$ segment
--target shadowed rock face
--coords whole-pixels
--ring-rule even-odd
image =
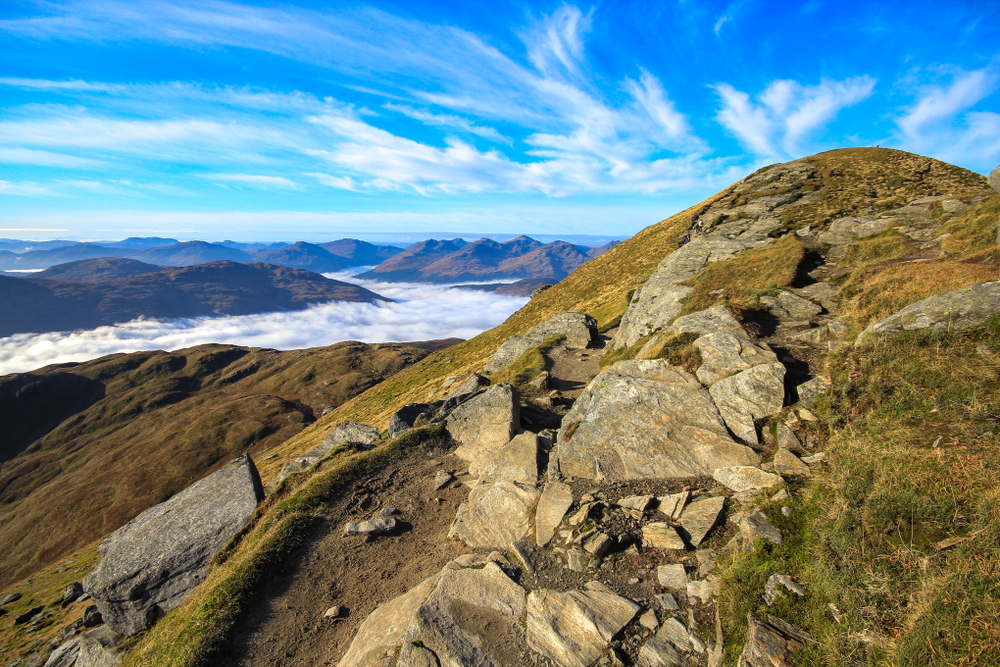
[[[869,326],[859,336],[856,344],[860,345],[875,334],[890,334],[905,330],[930,329],[941,331],[960,330],[980,325],[990,318],[1000,313],[1000,282],[989,282],[970,286],[962,289],[940,293],[917,302],[907,307],[890,317]]]
[[[560,472],[567,476],[595,479],[622,480],[650,478],[669,478],[711,475],[717,468],[738,465],[756,465],[760,459],[751,449],[735,442],[731,437],[708,391],[695,377],[660,360],[634,360],[616,363],[597,376],[584,392],[564,419],[559,433],[557,453]]]
[[[178,605],[207,576],[211,559],[248,521],[264,496],[257,470],[249,455],[244,455],[224,468],[192,485],[169,500],[145,511],[106,539],[98,549],[102,559],[98,566],[83,582],[86,591],[93,597],[107,625],[117,632],[129,636],[149,628],[158,618]]]

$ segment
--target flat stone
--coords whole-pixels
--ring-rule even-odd
[[[483,467],[479,477],[480,481],[487,482],[505,481],[510,482],[517,482],[528,485],[534,485],[537,481],[539,473],[538,457],[539,453],[539,439],[534,433],[525,432],[515,436],[510,442],[503,446],[497,454]]]
[[[685,509],[680,518],[680,523],[688,535],[688,542],[696,548],[703,540],[708,533],[716,524],[724,506],[725,497],[712,497],[691,502]]]
[[[616,504],[621,507],[633,509],[641,512],[645,512],[650,508],[656,498],[651,495],[643,495],[641,496],[632,496],[620,499]]]
[[[607,552],[615,543],[614,539],[599,531],[593,531],[582,543],[585,550],[593,556],[599,558],[604,556]]]
[[[666,626],[665,624],[657,634],[652,637],[641,647],[635,667],[680,667],[686,664],[681,656],[664,633]]]
[[[642,527],[643,542],[650,547],[660,549],[685,549],[684,540],[679,536],[675,528],[669,524],[662,522],[653,522]]]
[[[682,491],[678,493],[660,497],[658,499],[659,503],[658,510],[663,514],[676,521],[679,519],[690,495],[690,491]]]
[[[776,545],[782,544],[782,535],[779,529],[773,526],[766,517],[760,511],[756,511],[743,517],[740,522],[740,530],[745,542],[747,552],[753,550],[755,541],[761,539]]]
[[[555,452],[562,475],[587,479],[619,481],[654,478],[685,478],[710,474],[718,467],[759,464],[758,454],[732,440],[708,392],[695,377],[658,359],[621,361],[602,371],[587,387],[563,420]]]
[[[178,606],[208,574],[212,557],[250,520],[264,495],[257,469],[248,455],[244,455],[218,471],[191,485],[168,500],[145,511],[103,541],[97,550],[103,559],[83,581],[84,588],[93,598],[107,624],[115,631],[130,636],[149,628],[156,619]]]
[[[516,390],[509,384],[493,385],[487,391],[472,398],[455,408],[444,422],[452,437],[459,445],[454,454],[469,464],[469,473],[477,478],[482,469],[514,436],[520,427],[519,402]]]
[[[640,616],[639,621],[640,626],[652,631],[654,631],[660,626],[654,610],[648,610]]]
[[[756,467],[741,466],[739,467],[722,468],[715,471],[713,478],[720,483],[735,492],[753,491],[775,487],[783,484],[783,480],[779,475],[768,473]]]
[[[573,501],[571,488],[564,483],[550,481],[545,486],[539,498],[535,516],[535,522],[536,544],[540,547],[546,546],[551,540],[555,532]]]
[[[391,533],[396,529],[397,523],[395,519],[390,517],[382,517],[360,522],[349,522],[345,524],[343,532],[344,536],[359,535],[378,535]]]
[[[685,590],[688,582],[685,566],[682,564],[669,564],[657,566],[657,579],[660,585],[666,588],[678,590]]]
[[[718,305],[708,309],[677,318],[667,331],[674,333],[693,333],[701,335],[723,333],[733,334],[746,338],[746,332],[739,323],[724,306]]]
[[[523,334],[507,339],[491,357],[485,368],[487,373],[494,373],[506,367],[518,359],[527,351],[540,345],[550,338],[561,337],[563,345],[568,348],[586,348],[597,336],[596,320],[583,312],[565,312],[556,315],[542,323],[533,327]]]
[[[795,664],[792,658],[792,651],[803,646],[799,641],[791,640],[773,626],[758,619],[751,612],[748,616],[748,630],[747,641],[738,661],[738,667],[791,667]]]
[[[714,383],[709,390],[720,414],[731,431],[744,442],[754,445],[759,444],[753,420],[773,415],[781,411],[784,401],[784,385],[785,367],[780,363],[759,365]]]
[[[596,590],[571,591],[563,593],[544,589],[532,591],[527,598],[527,641],[530,648],[564,667],[590,667],[606,649],[612,638],[634,619],[640,609],[638,605],[606,588]]]
[[[821,464],[827,462],[828,458],[827,454],[824,452],[819,452],[814,455],[806,457],[802,457],[800,460],[805,463],[809,465],[816,465]]]
[[[580,572],[584,572],[586,569],[586,557],[584,552],[580,549],[573,548],[567,551],[567,566],[571,571]]]
[[[928,329],[939,331],[955,331],[979,326],[992,317],[1000,313],[1000,281],[976,284],[962,289],[944,292],[919,301],[901,310],[897,313],[885,319],[870,325],[859,335],[855,344],[860,345],[873,336],[913,330]]]
[[[657,634],[659,639],[665,640],[679,650],[687,652],[695,650],[695,646],[691,640],[692,636],[685,625],[675,618],[669,618],[664,622],[662,627]],[[697,644],[701,645],[700,640]]]
[[[374,444],[381,439],[379,430],[370,426],[350,421],[345,421],[339,423],[332,428],[324,439],[323,444],[329,449],[344,444]]]
[[[837,286],[827,282],[818,282],[811,285],[795,290],[796,293],[804,297],[820,304],[829,312],[835,312],[837,309],[837,297],[839,293],[839,289]]]
[[[540,494],[532,487],[528,487],[515,482],[480,483],[474,487],[465,502],[461,504],[447,537],[460,539],[472,548],[485,547],[508,549],[513,542],[525,538],[534,526],[534,510]]]
[[[383,659],[399,650],[399,663],[409,665],[497,665],[505,663],[505,644],[496,641],[496,632],[505,637],[516,646],[524,644],[524,632],[519,622],[524,613],[524,590],[508,578],[496,563],[488,562],[480,569],[464,568],[452,561],[440,573],[425,580],[402,595],[377,607],[360,626],[350,646],[339,663],[339,667],[365,667],[384,664]],[[426,649],[427,655],[413,649]]]
[[[679,609],[678,603],[672,594],[668,593],[655,595],[655,598],[665,611],[674,611]],[[682,588],[681,586],[677,586],[674,588]]]
[[[779,475],[788,476],[798,476],[807,477],[812,474],[807,464],[803,463],[795,454],[785,449],[777,449],[774,459],[775,469]]]
[[[694,341],[693,345],[699,350],[703,362],[696,372],[697,379],[707,387],[718,381],[755,366],[777,362],[777,356],[769,349],[751,342],[745,336],[731,333],[715,333],[702,336]]]

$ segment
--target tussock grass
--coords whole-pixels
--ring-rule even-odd
[[[699,335],[692,333],[673,333],[652,335],[644,337],[628,348],[621,348],[617,350],[610,350],[603,355],[599,362],[599,367],[603,369],[618,361],[634,359],[665,359],[672,365],[693,373],[701,364],[700,351],[691,344],[697,339]],[[643,353],[643,348],[655,338],[656,342],[652,344],[650,348]]]
[[[438,424],[410,431],[384,445],[366,452],[354,453],[346,449],[338,456],[321,462],[319,471],[307,479],[302,474],[289,478],[259,508],[252,523],[217,555],[213,569],[208,578],[181,606],[165,616],[152,630],[145,634],[123,663],[124,667],[197,667],[211,665],[214,653],[225,639],[249,600],[255,587],[266,577],[271,567],[289,556],[292,551],[306,542],[312,528],[320,519],[328,504],[342,496],[356,481],[421,448],[442,446],[448,436]]]

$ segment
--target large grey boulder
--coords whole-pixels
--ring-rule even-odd
[[[525,333],[507,339],[491,357],[485,368],[486,372],[493,373],[499,371],[515,361],[530,349],[538,346],[553,337],[562,337],[564,345],[569,348],[586,348],[597,335],[596,319],[582,312],[565,312],[556,315],[542,323],[535,326]]]
[[[426,665],[430,667],[453,665],[479,665],[493,667],[511,663],[510,647],[497,640],[498,636],[505,637],[516,647],[524,644],[524,631],[520,624],[525,608],[525,591],[508,578],[496,563],[487,561],[481,569],[475,569],[481,562],[465,568],[453,560],[439,573],[425,580],[403,595],[379,606],[360,626],[348,650],[338,663],[339,667],[368,667],[372,665]]]
[[[768,348],[755,344],[745,337],[731,333],[715,333],[702,336],[694,341],[693,345],[699,350],[703,364],[695,371],[700,382],[707,386],[745,370],[764,364],[771,364],[778,361],[776,355]]]
[[[997,192],[1000,192],[1000,166],[998,166],[989,174],[988,181],[989,184],[992,189]]]
[[[759,444],[753,420],[776,414],[781,411],[784,400],[784,383],[785,367],[780,363],[759,365],[719,381],[712,385],[709,390],[720,414],[731,431],[744,442],[754,445]]]
[[[494,483],[479,483],[472,489],[466,501],[459,506],[447,537],[460,539],[472,548],[485,547],[507,549],[515,542],[529,535],[534,525],[534,509],[540,494],[534,487],[515,482],[501,481]]]
[[[264,496],[258,472],[249,455],[245,454],[218,471],[193,484],[170,499],[145,511],[103,541],[97,551],[103,557],[94,571],[84,579],[84,588],[93,598],[107,625],[117,632],[130,636],[149,628],[159,617],[179,605],[190,592],[207,577],[212,556],[246,525]]]
[[[724,306],[716,305],[704,310],[677,318],[667,331],[674,333],[694,333],[700,335],[719,333],[730,333],[746,337],[745,331],[739,323]]]
[[[897,313],[881,321],[869,325],[858,337],[855,345],[860,345],[876,334],[889,334],[907,330],[930,329],[940,331],[950,331],[970,328],[981,325],[990,318],[1000,314],[1000,281],[976,284],[962,289],[944,292],[921,300],[903,309]]]
[[[439,404],[410,403],[404,406],[391,416],[387,429],[387,438],[392,439],[397,437],[414,427],[415,423],[421,416],[425,416],[429,420],[441,405]]]
[[[591,382],[563,420],[553,455],[558,457],[559,469],[564,476],[617,481],[650,478],[678,478],[711,475],[716,468],[737,465],[756,465],[760,459],[751,449],[733,441],[709,393],[694,376],[661,360],[630,360],[616,363],[603,371]]]
[[[509,384],[493,385],[487,391],[472,398],[454,409],[445,421],[445,425],[452,437],[459,445],[455,452],[458,457],[470,463],[470,473],[477,477],[481,470],[517,432],[520,426],[519,410],[520,406],[516,390]]]
[[[600,657],[614,636],[633,620],[640,610],[639,605],[619,595],[600,582],[588,582],[586,590],[563,593],[545,589],[531,591],[527,601],[527,642],[532,649],[564,667],[589,667]]]
[[[766,236],[745,238],[729,238],[722,229],[698,237],[670,254],[662,260],[650,278],[635,293],[622,319],[612,344],[612,350],[630,347],[646,336],[669,326],[680,313],[683,308],[682,300],[692,292],[694,288],[680,283],[696,276],[710,261],[722,261],[733,258],[739,253],[751,248],[764,247],[775,240]],[[733,232],[743,232],[742,228]]]

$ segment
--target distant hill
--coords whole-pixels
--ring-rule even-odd
[[[53,266],[41,272],[32,274],[31,278],[40,278],[54,280],[95,282],[130,277],[164,270],[165,267],[144,263],[137,260],[125,258],[98,258],[74,261]]]
[[[34,372],[0,376],[0,586],[4,586],[121,526],[139,512],[164,499],[246,450],[257,460],[316,420],[325,408],[334,407],[457,339],[424,343],[368,345],[350,341],[326,347],[283,352],[225,345],[205,345],[173,352],[152,351],[113,355],[85,363],[51,366]],[[35,529],[44,521],[45,531]]]
[[[173,245],[180,243],[178,239],[162,237],[130,237],[119,241],[101,244],[111,247],[116,247],[140,249],[145,249]]]
[[[151,273],[101,282],[77,282],[0,276],[0,302],[5,306],[0,313],[0,337],[19,333],[87,329],[131,320],[139,317],[156,318],[190,317],[200,315],[238,315],[285,310],[301,310],[312,304],[333,301],[371,302],[388,299],[358,286],[328,279],[316,273],[262,263],[241,264],[225,260],[195,266],[167,269]]]
[[[0,270],[17,269],[17,256],[15,253],[5,250],[0,250]]]
[[[142,252],[129,254],[130,258],[153,264],[173,266],[189,266],[224,260],[244,263],[253,261],[252,256],[245,252],[224,246],[220,244],[200,241],[191,241],[150,249]]]
[[[369,271],[359,274],[360,278],[395,281],[420,280],[421,270],[447,255],[456,252],[467,244],[462,238],[447,240],[430,239],[415,244]]]
[[[320,246],[304,242],[297,243],[277,249],[270,249],[257,252],[254,256],[255,261],[302,269],[315,272],[332,272],[339,271],[354,265],[349,260],[332,254]]]
[[[359,275],[359,278],[438,283],[457,283],[471,281],[516,280],[530,279],[536,284],[558,282],[588,260],[601,254],[614,245],[610,244],[596,248],[574,245],[560,240],[544,244],[525,235],[502,243],[485,237],[450,251],[443,241],[427,248],[428,241],[410,248],[373,269]]]
[[[404,252],[404,248],[390,245],[376,245],[360,240],[346,238],[318,245],[332,254],[349,260],[351,267],[358,266],[377,265],[396,255]]]
[[[133,250],[125,248],[119,248],[87,243],[34,251],[19,255],[15,265],[8,268],[21,270],[30,269],[44,269],[56,265],[80,260],[107,257],[122,257],[133,254]]]

